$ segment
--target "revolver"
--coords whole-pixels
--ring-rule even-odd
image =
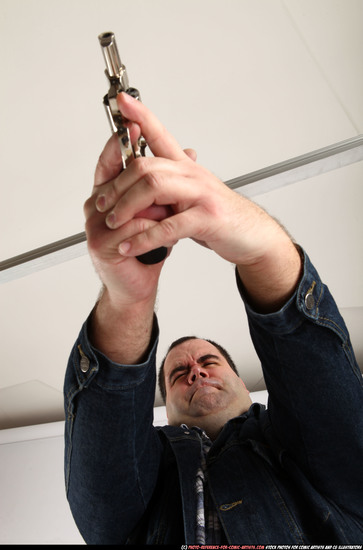
[[[128,166],[133,159],[141,156],[145,156],[145,151],[147,144],[144,138],[141,135],[135,144],[131,143],[129,131],[126,125],[127,121],[119,110],[117,104],[116,98],[119,93],[126,92],[140,101],[140,95],[138,90],[129,86],[128,78],[126,68],[121,62],[115,38],[114,33],[110,32],[106,32],[99,35],[99,40],[106,65],[105,73],[110,85],[108,93],[104,96],[103,101],[112,132],[117,134],[122,157],[122,172]],[[167,254],[167,247],[161,247],[136,257],[140,262],[146,264],[155,264],[164,260]]]

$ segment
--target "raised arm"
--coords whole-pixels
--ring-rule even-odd
[[[140,363],[149,346],[153,320],[153,314],[159,276],[164,262],[153,265],[145,265],[132,256],[128,257],[120,254],[119,245],[124,238],[132,237],[141,231],[145,231],[172,214],[172,210],[168,204],[159,204],[155,201],[139,209],[134,209],[133,214],[122,227],[112,222],[121,197],[127,188],[137,183],[140,166],[148,167],[158,162],[157,158],[141,158],[133,161],[126,170],[120,173],[122,162],[118,141],[114,135],[107,144],[98,161],[92,194],[85,204],[87,242],[94,265],[103,283],[103,292],[93,312],[90,333],[92,344],[110,359],[118,363],[129,364]],[[130,122],[130,134],[132,140],[136,140],[141,131],[155,157],[161,156],[172,163],[189,161],[192,165],[195,154],[192,150],[182,150],[175,140],[148,110],[143,109],[144,117],[135,123]]]
[[[66,421],[65,438],[65,474],[67,495],[74,518],[87,543],[122,544],[143,515],[154,490],[159,468],[160,446],[158,437],[152,425],[156,370],[155,361],[158,331],[154,313],[154,305],[158,282],[163,263],[146,265],[133,258],[125,258],[118,253],[119,235],[117,230],[111,230],[105,222],[117,194],[112,199],[108,209],[103,208],[102,196],[121,185],[127,171],[120,174],[121,156],[117,140],[114,136],[108,142],[98,161],[92,195],[85,203],[86,229],[89,250],[96,270],[103,284],[103,291],[91,315],[83,327],[71,353],[64,384]],[[167,209],[152,207],[139,215],[135,224],[146,228],[167,214]],[[132,137],[139,133],[135,125],[131,130]]]

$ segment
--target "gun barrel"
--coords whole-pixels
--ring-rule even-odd
[[[122,65],[117,46],[115,38],[114,33],[110,32],[106,32],[99,35],[99,41],[102,48],[103,53],[109,77],[114,78],[119,78],[124,70],[124,68]]]

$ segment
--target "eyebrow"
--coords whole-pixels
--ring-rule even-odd
[[[172,369],[170,373],[169,374],[169,381],[171,382],[175,374],[181,371],[187,370],[189,366],[185,365],[179,365]],[[211,354],[206,354],[197,359],[197,363],[202,364],[206,361],[210,359],[220,359],[217,355]]]

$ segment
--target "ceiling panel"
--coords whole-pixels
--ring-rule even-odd
[[[338,101],[356,129],[358,133],[363,133],[363,115],[362,108],[363,86],[363,71],[356,66],[359,53],[363,51],[363,35],[362,31],[363,11],[363,0],[332,0],[328,2],[324,2],[313,0],[284,0],[283,3],[297,32],[300,36],[320,72]]]
[[[295,240],[305,248],[324,280],[329,286],[340,307],[363,306],[363,253],[362,249],[363,235],[362,207],[363,201],[363,161],[297,183],[256,197],[258,203],[272,213],[288,230]]]
[[[101,100],[107,89],[102,56],[97,37],[100,32],[110,29],[115,32],[122,58],[126,64],[131,82],[140,89],[144,101],[155,111],[184,147],[191,146],[198,150],[199,160],[224,180],[352,136],[356,130],[286,11],[279,1],[226,0],[221,11],[219,0],[175,2],[170,0],[125,2],[109,0],[104,3],[86,0],[3,0],[0,39],[3,74],[1,93],[1,148],[3,155],[0,171],[2,189],[7,192],[0,220],[0,233],[12,235],[1,242],[0,255],[2,259],[81,231],[83,224],[82,205],[91,188],[95,163],[109,132]],[[345,9],[344,28],[350,28],[357,15],[355,9]],[[311,8],[309,18],[315,17],[315,9]],[[330,20],[325,18],[323,32]]]

